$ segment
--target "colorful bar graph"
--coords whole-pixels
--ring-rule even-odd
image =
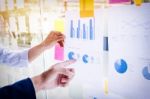
[[[70,35],[69,33],[71,39],[72,38],[87,40],[94,40],[95,38],[95,30],[94,32],[95,28],[95,23],[94,18],[91,18],[87,19],[80,19],[76,21],[77,20],[70,20]]]

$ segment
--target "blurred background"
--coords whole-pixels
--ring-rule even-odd
[[[56,24],[58,21],[58,25],[63,20],[65,20],[66,11],[79,10],[79,0],[0,0],[0,46],[14,50],[19,50],[28,49],[44,40],[44,39],[48,34],[51,30],[55,30]],[[0,66],[0,87],[10,84],[27,77],[31,77],[41,73],[46,70],[53,64],[59,62],[59,61],[54,58],[55,48],[53,48],[46,51],[26,68],[17,68],[4,66]],[[60,97],[64,97],[64,99],[70,99],[68,93],[68,88],[62,89],[63,88],[59,88],[55,90],[45,90],[37,93],[37,99],[63,99]],[[113,6],[106,0],[95,0],[94,3],[94,10],[99,9],[103,7],[108,7]],[[127,5],[131,5],[133,1],[129,1],[131,2],[125,2],[120,4],[112,5],[114,6]],[[150,2],[150,0],[144,0],[144,2]],[[96,99],[94,97],[90,99]],[[57,94],[59,93],[60,95]]]

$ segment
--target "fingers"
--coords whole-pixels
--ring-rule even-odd
[[[60,36],[58,35],[63,35],[61,32],[57,31],[51,31],[51,33],[55,33],[53,34]]]
[[[70,77],[72,78],[62,78],[60,83],[59,86],[64,87],[68,86],[68,85],[73,78],[75,76]]]
[[[56,34],[56,43],[57,41],[62,48],[64,45],[64,43],[65,35],[61,34],[60,32],[56,32],[55,36]]]
[[[63,41],[65,38],[65,36],[61,36],[63,35],[59,36],[56,36],[55,39],[58,43],[58,41]]]
[[[60,41],[58,41],[59,45],[62,47],[64,47],[64,40]]]
[[[65,75],[66,73],[68,76],[69,72],[74,72],[73,71],[72,69],[70,70],[69,68],[69,71],[67,70],[68,68],[65,68],[65,67],[70,65],[76,62],[76,60],[74,58],[73,60],[69,60],[59,63],[56,64],[51,67],[54,71],[55,69],[55,73],[56,72],[59,74],[60,73]]]
[[[52,39],[56,41],[64,40],[65,39],[65,35],[58,31],[51,31],[47,37],[47,39]]]
[[[64,81],[66,82],[62,82],[58,85],[61,87],[65,87],[69,85],[70,79],[65,79]]]
[[[58,84],[61,85],[59,84],[64,84],[69,80],[68,76],[60,74],[59,77],[59,78]]]
[[[71,68],[67,69],[71,72],[73,73],[70,75],[62,75],[58,76],[60,77],[59,80],[59,86],[63,87],[67,86],[74,76],[74,69]]]
[[[68,68],[69,71],[73,73],[75,73],[75,70],[72,68]]]
[[[74,59],[70,60],[68,60],[61,63],[60,64],[61,67],[65,67],[70,65],[76,62],[76,60]]]
[[[68,68],[59,68],[61,69],[56,69],[58,70],[58,74],[60,74],[68,76],[68,78],[70,78],[74,75],[74,71],[70,71],[70,69]]]
[[[63,69],[59,70],[59,74],[64,76],[60,77],[62,78],[68,78],[69,79],[73,77],[75,73],[73,68],[61,68]]]
[[[58,41],[58,44],[62,47],[64,47],[64,37],[58,37],[56,41],[57,43]]]
[[[53,31],[49,34],[55,35],[53,36],[65,38],[65,35],[62,33],[58,31]]]

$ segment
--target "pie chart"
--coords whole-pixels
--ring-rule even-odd
[[[121,74],[126,72],[127,70],[127,62],[123,59],[118,59],[114,64],[115,69],[118,73],[122,73]]]
[[[150,73],[148,69],[149,69],[147,65],[145,68],[144,66],[142,73],[144,78],[148,80],[150,80]]]
[[[82,59],[84,63],[88,63],[88,58],[89,56],[85,54],[86,55],[83,55]]]
[[[75,58],[73,57],[74,55],[74,51],[73,53],[72,51],[68,53],[68,57],[70,61],[71,60]]]

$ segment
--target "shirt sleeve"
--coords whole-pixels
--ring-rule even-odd
[[[0,88],[0,99],[36,99],[36,96],[34,87],[30,78],[29,78],[19,81],[12,85],[10,85]]]
[[[28,51],[30,50],[24,50],[20,52],[13,52],[5,49],[1,49],[0,47],[0,64],[5,64],[11,66],[19,67],[28,66],[29,63],[28,58]]]

